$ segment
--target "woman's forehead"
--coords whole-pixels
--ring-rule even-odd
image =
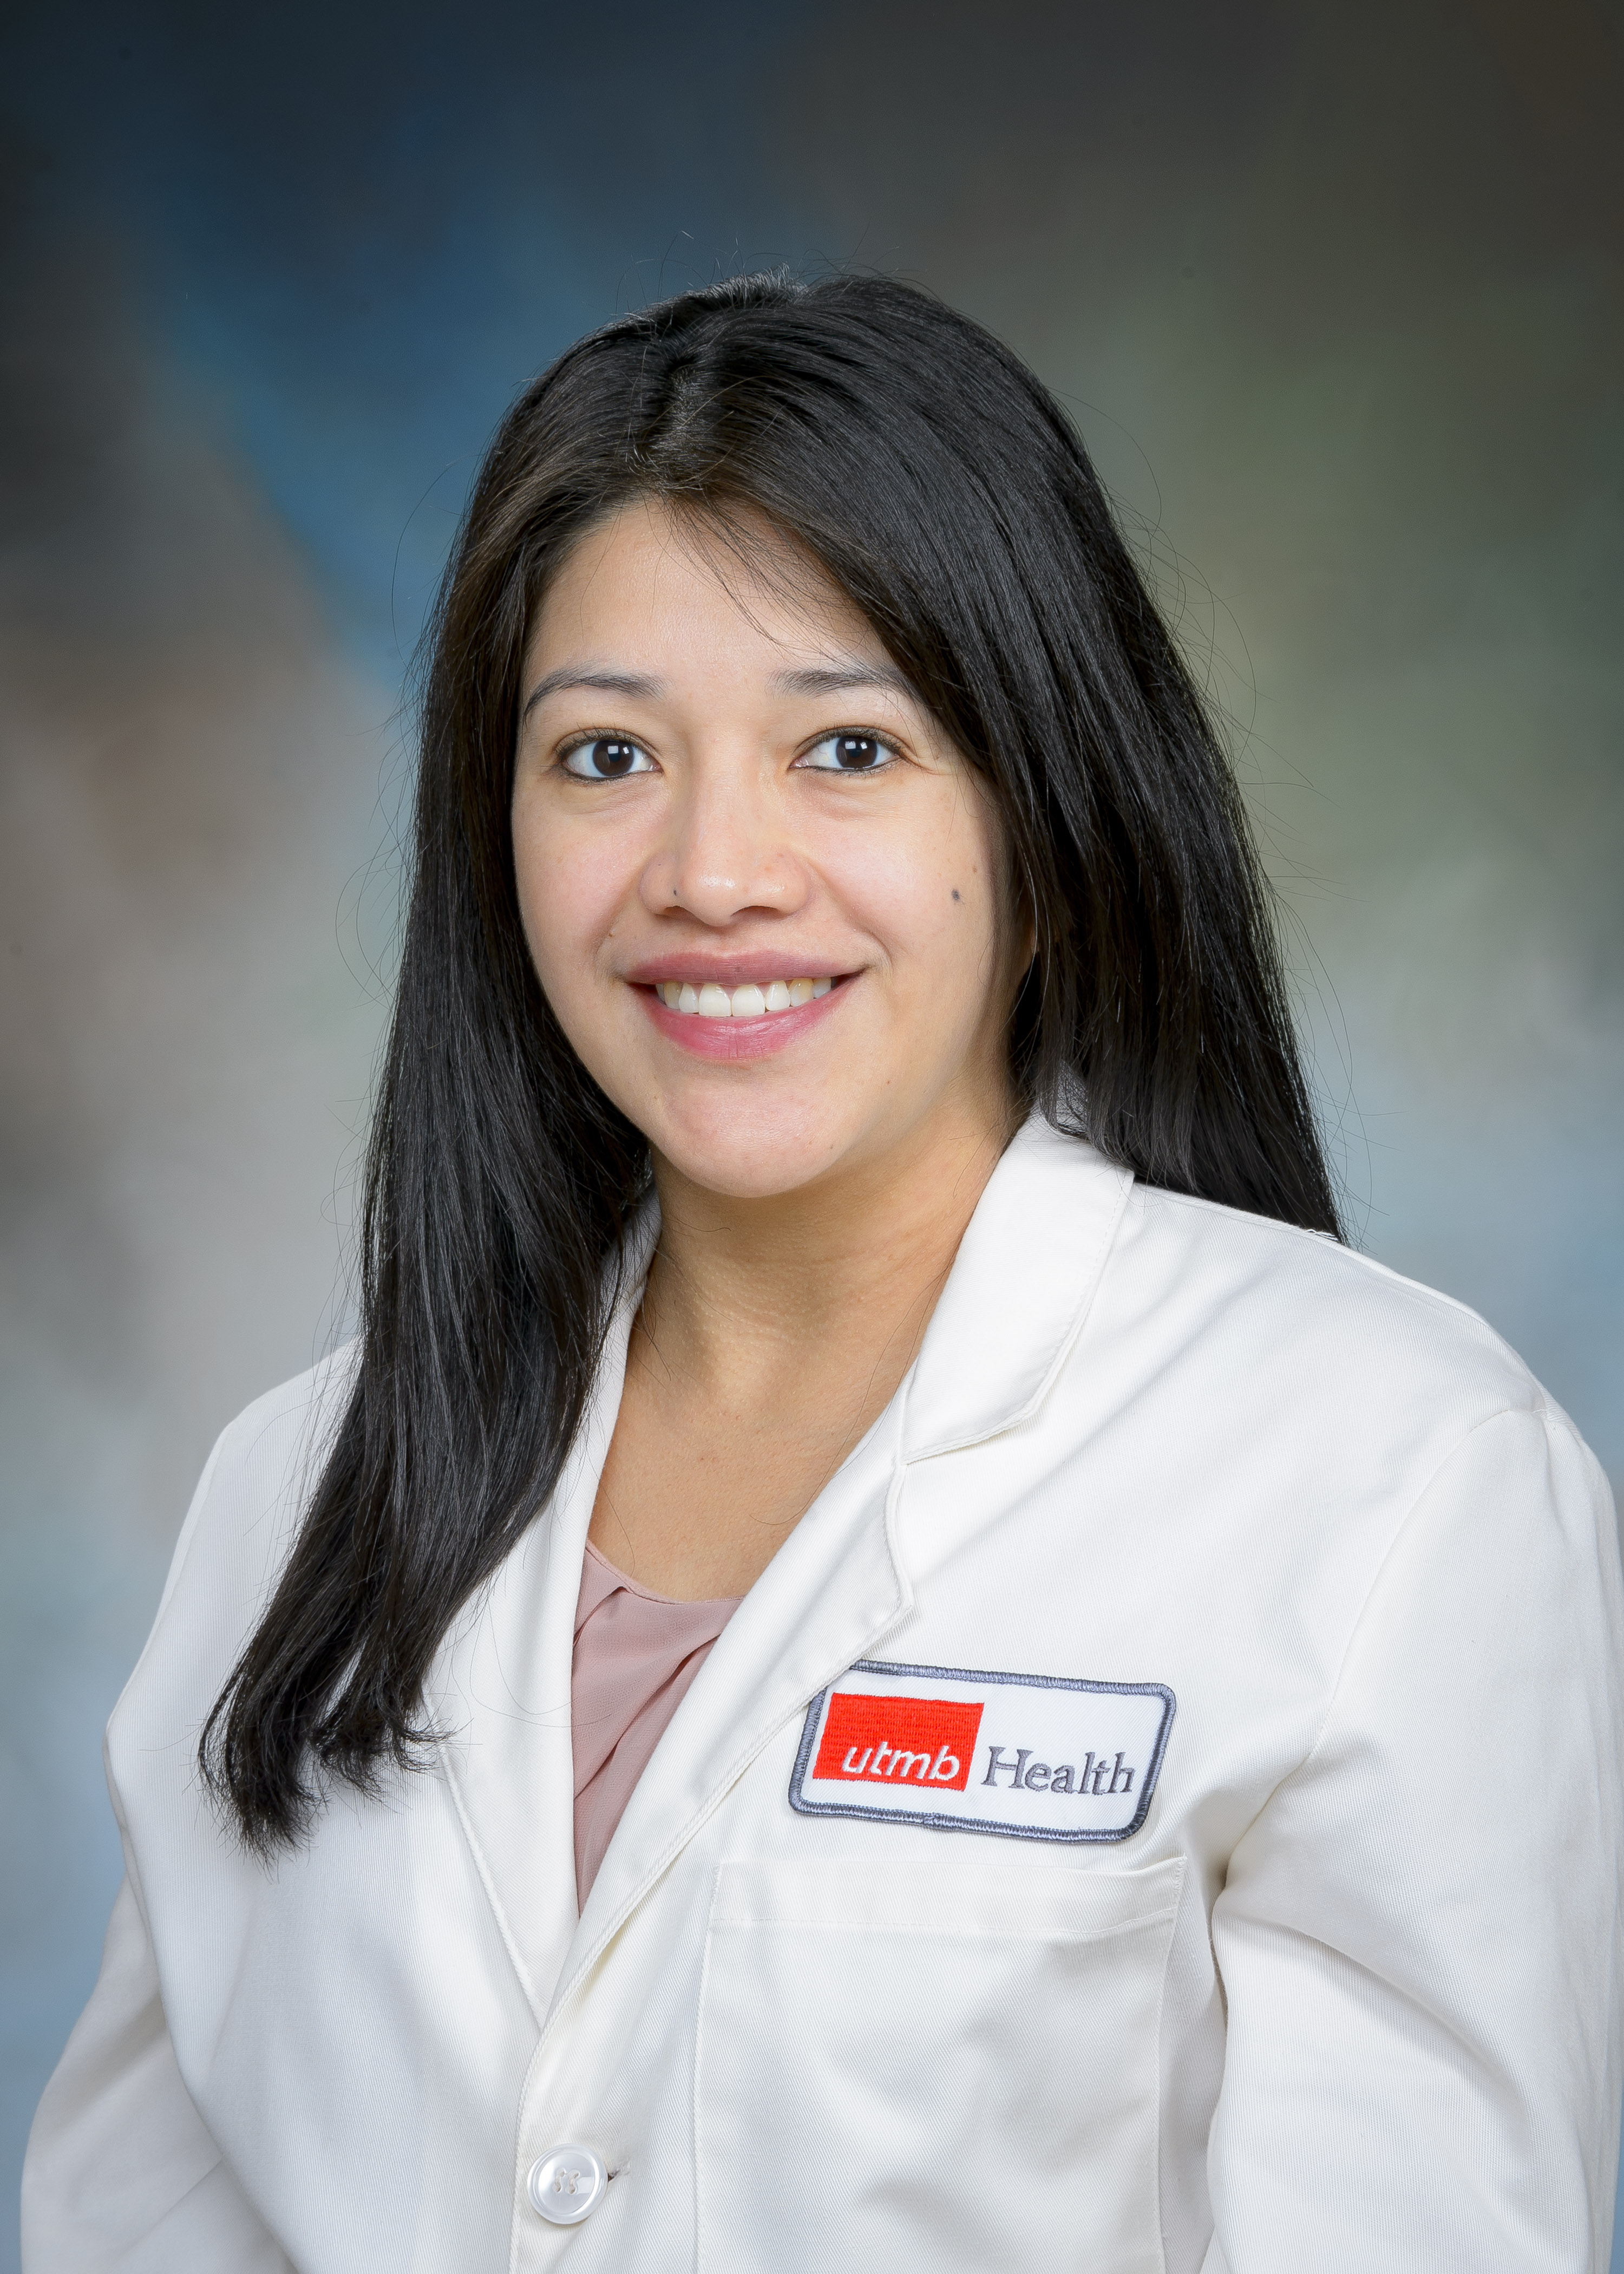
[[[808,666],[820,658],[859,659],[891,675],[899,693],[910,691],[868,620],[818,561],[753,507],[720,515],[671,506],[658,498],[636,498],[620,506],[579,536],[553,576],[536,612],[529,644],[530,668],[547,669],[562,651],[609,636],[658,644],[708,634],[741,647],[756,644]]]

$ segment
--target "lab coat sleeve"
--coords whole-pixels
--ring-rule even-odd
[[[109,1921],[98,1980],[36,2111],[25,2161],[22,2191],[22,2274],[294,2274],[288,2261],[240,2188],[185,2088],[168,2029],[157,1967],[126,1834],[126,1872]],[[229,1432],[213,1449],[182,1528],[154,1628],[157,1636],[207,1508]],[[109,1766],[115,1811],[124,1821]]]
[[[36,2112],[25,2165],[22,2210],[22,2274],[293,2274],[289,2263],[243,2194],[185,2090],[169,2036],[150,1940],[132,1881],[126,1877],[113,1909],[97,1984]]]
[[[1561,1416],[1537,1410],[1505,1412],[1477,1427],[1432,1479],[1399,1530],[1355,1625],[1329,1709],[1308,1759],[1276,1789],[1235,1850],[1211,1924],[1228,2007],[1227,2061],[1207,2155],[1214,2233],[1206,2274],[1326,2274],[1380,2266],[1386,2274],[1605,2274],[1620,2110],[1620,1585],[1615,1520],[1605,1480]]]

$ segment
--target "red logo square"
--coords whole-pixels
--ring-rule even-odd
[[[934,1699],[838,1694],[832,1697],[812,1774],[819,1780],[906,1784],[909,1789],[965,1790],[984,1706]]]

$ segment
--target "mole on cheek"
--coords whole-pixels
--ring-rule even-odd
[[[951,898],[956,902],[960,901],[960,893],[955,887],[951,892]]]

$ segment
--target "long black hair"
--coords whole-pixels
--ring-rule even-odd
[[[281,1582],[209,1719],[199,1751],[205,1776],[261,1851],[297,1836],[332,1776],[366,1788],[421,1746],[425,1675],[455,1612],[500,1564],[550,1495],[579,1424],[598,1362],[624,1231],[649,1176],[647,1145],[580,1065],[543,997],[521,931],[508,817],[524,652],[542,592],[571,545],[600,516],[638,496],[726,524],[764,519],[846,593],[995,798],[1038,944],[1009,1035],[1015,1093],[1150,1183],[1334,1234],[1337,1212],[1297,1050],[1266,887],[1219,735],[1127,549],[1072,424],[1033,374],[989,333],[918,289],[868,276],[803,283],[772,274],[688,293],[611,325],[572,347],[512,407],[480,468],[427,636],[413,871],[398,993],[370,1148],[364,1216],[362,1347],[342,1419]]]

